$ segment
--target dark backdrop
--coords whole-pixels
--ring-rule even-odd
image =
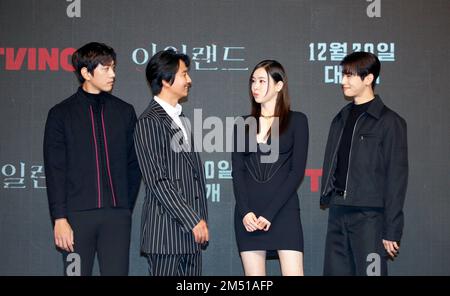
[[[310,126],[310,147],[305,180],[299,189],[305,245],[305,274],[321,275],[327,214],[318,208],[320,177],[325,143],[330,122],[335,113],[346,103],[340,92],[338,62],[348,52],[364,49],[375,52],[382,61],[382,70],[377,90],[387,105],[397,111],[408,123],[410,178],[405,208],[406,219],[400,257],[389,267],[392,275],[450,275],[450,263],[448,252],[450,245],[449,153],[450,105],[448,91],[450,4],[449,0],[283,0],[277,1],[255,0],[130,1],[44,0],[0,0],[0,275],[62,275],[62,260],[54,247],[46,197],[42,147],[44,125],[48,109],[76,91],[77,83],[68,61],[73,50],[90,41],[106,42],[118,52],[117,82],[113,93],[134,105],[139,116],[151,99],[144,75],[145,64],[154,52],[171,46],[193,57],[191,73],[193,85],[189,99],[183,106],[186,114],[192,118],[195,108],[201,108],[203,117],[216,116],[223,118],[248,113],[250,109],[247,87],[249,73],[256,63],[267,58],[279,60],[286,68],[289,78],[292,109],[307,113]],[[242,275],[242,269],[235,242],[233,227],[234,200],[230,177],[230,153],[208,153],[202,152],[207,175],[211,238],[210,245],[204,256],[204,275]],[[139,226],[143,195],[141,191],[133,218],[130,274],[147,275],[146,260],[139,256]],[[268,270],[271,275],[280,275],[277,261],[270,261]]]

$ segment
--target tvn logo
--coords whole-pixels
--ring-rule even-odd
[[[7,71],[21,71],[25,70],[32,71],[58,71],[62,70],[70,72],[74,71],[70,61],[72,55],[76,49],[74,48],[66,48],[62,49],[58,48],[0,48],[0,69],[3,69]]]

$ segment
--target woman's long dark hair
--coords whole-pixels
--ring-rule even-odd
[[[255,66],[250,76],[249,81],[249,94],[252,105],[252,109],[251,114],[257,120],[258,126],[258,133],[259,131],[259,118],[261,115],[261,105],[255,101],[252,92],[252,78],[254,73],[257,69],[262,68],[269,74],[275,82],[275,84],[280,81],[284,82],[282,90],[278,94],[276,104],[274,112],[274,116],[279,118],[279,132],[280,136],[286,129],[288,124],[289,119],[290,105],[290,99],[288,89],[288,81],[286,73],[282,65],[278,62],[274,60],[263,60]],[[271,129],[268,130],[268,136],[271,133]]]

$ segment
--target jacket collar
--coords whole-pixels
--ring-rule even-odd
[[[165,110],[167,114],[173,118],[173,117],[180,116],[182,112],[182,107],[178,102],[175,107],[171,105],[167,102],[157,96],[154,96],[153,100],[155,101]]]
[[[173,122],[173,120],[169,115],[159,103],[152,99],[150,103],[149,108],[158,115],[161,119],[163,123],[166,127],[168,129],[169,133],[172,137],[175,136],[175,133],[179,132],[179,129],[173,129],[173,127],[177,125]],[[183,149],[181,149],[181,153],[192,167],[195,168],[193,157],[197,157],[191,154],[193,147],[194,144],[192,135],[191,135],[189,130],[187,130],[188,136],[190,136],[191,140],[191,144],[190,149],[191,151],[186,151]],[[182,113],[181,116],[183,116]]]
[[[154,111],[158,116],[163,118],[167,117],[167,118],[171,119],[167,112],[164,110],[162,106],[153,99],[152,99],[150,103],[150,109]]]
[[[381,115],[383,109],[385,105],[384,104],[379,95],[375,95],[375,97],[370,104],[366,112],[370,115],[377,119],[379,119]],[[348,104],[341,110],[340,115],[345,121],[348,116],[348,112],[349,114],[353,102]]]
[[[80,86],[77,91],[77,95],[82,101],[83,102],[89,104],[87,105],[92,105],[105,104],[107,96],[106,93],[102,92],[97,95],[89,95],[83,90],[81,86]]]
[[[381,115],[383,109],[385,105],[384,104],[380,97],[377,95],[375,95],[375,97],[369,107],[367,111],[367,113],[371,115],[377,119],[379,119]]]
[[[172,134],[177,132],[177,129],[174,130],[173,127],[177,127],[177,126],[173,120],[163,107],[156,101],[153,98],[150,103],[150,109],[154,112],[160,117],[162,121],[169,129],[171,133]]]

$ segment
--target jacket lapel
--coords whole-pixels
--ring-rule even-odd
[[[174,121],[160,105],[153,99],[151,102],[151,107],[159,116],[166,127],[171,137],[171,145],[172,143],[172,139],[179,136],[183,132]],[[190,147],[182,147],[177,140],[175,141],[179,152],[176,152],[182,154],[190,165],[194,168],[196,167],[192,158],[191,151]],[[190,132],[185,125],[186,131],[188,136],[190,136]],[[183,140],[184,142],[184,137]]]

